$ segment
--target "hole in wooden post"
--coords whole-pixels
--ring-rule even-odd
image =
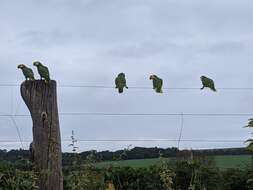
[[[41,114],[41,118],[43,122],[47,120],[48,117],[46,112],[42,112]]]

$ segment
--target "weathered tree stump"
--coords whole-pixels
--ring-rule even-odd
[[[59,122],[59,117],[58,115],[56,81],[50,81],[49,83],[45,83],[45,81],[39,80],[34,81],[26,81],[22,83],[21,88],[21,95],[29,110],[30,111],[33,123],[33,131],[34,163],[36,171],[39,173],[39,180],[38,182],[39,190],[63,190],[62,162],[61,142]]]

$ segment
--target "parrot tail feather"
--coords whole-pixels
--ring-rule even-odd
[[[119,93],[123,93],[123,88],[118,88],[118,91]]]
[[[211,89],[215,92],[217,92],[216,88],[214,87]]]
[[[157,89],[156,92],[159,93],[163,93],[162,89]]]

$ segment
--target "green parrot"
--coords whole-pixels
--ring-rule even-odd
[[[45,79],[46,82],[49,82],[50,80],[50,74],[48,68],[38,61],[36,61],[32,64],[37,67],[39,75],[40,75],[42,81],[42,79]]]
[[[22,70],[23,73],[27,81],[28,80],[35,80],[33,70],[29,68],[23,64],[19,64],[17,68]]]
[[[126,82],[125,74],[124,73],[120,73],[120,75],[119,73],[115,80],[115,84],[117,89],[118,87],[118,91],[119,93],[123,93],[123,91],[124,87],[128,89]]]
[[[153,89],[158,93],[163,93],[162,88],[163,84],[163,80],[155,75],[151,75],[150,78],[150,80],[153,80]]]
[[[253,126],[253,118],[252,118],[248,120],[248,125],[244,127],[248,127],[252,128]]]
[[[202,76],[200,77],[203,85],[204,86],[200,89],[202,90],[206,87],[211,89],[212,90],[216,92],[217,91],[215,87],[214,81],[211,79],[204,76]]]

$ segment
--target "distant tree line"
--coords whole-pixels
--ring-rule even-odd
[[[180,151],[176,148],[173,147],[164,149],[155,147],[153,148],[135,147],[135,148],[128,150],[108,151],[104,151],[98,152],[94,150],[90,151],[86,151],[78,154],[79,155],[79,159],[84,160],[90,155],[93,155],[93,160],[100,161],[112,161],[120,159],[123,160],[140,159],[144,159],[164,157],[164,158],[177,157],[180,153],[184,152],[190,152],[195,156],[201,156],[201,155],[205,156],[228,155],[249,155],[251,154],[248,149],[244,148],[237,148],[217,149],[195,150],[186,150]],[[30,155],[29,151],[21,149],[19,150],[9,150],[11,151],[4,150],[0,150],[0,160],[4,160],[14,162],[21,159],[29,159]],[[69,165],[73,160],[76,154],[70,153],[63,153],[63,165]]]

